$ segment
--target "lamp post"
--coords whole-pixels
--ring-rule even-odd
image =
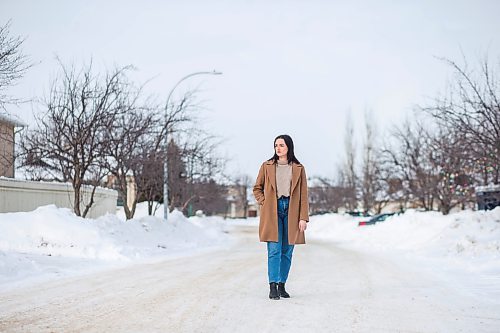
[[[168,128],[167,126],[165,136],[165,153],[166,153],[164,161],[164,175],[163,179],[164,183],[163,195],[164,211],[164,219],[168,220],[169,207],[168,206]],[[222,73],[215,70],[211,71],[206,71],[194,72],[183,77],[176,83],[170,91],[166,101],[165,114],[165,122],[169,121],[168,120],[168,113],[170,101],[172,95],[174,91],[182,82],[191,77],[198,75],[221,75]]]

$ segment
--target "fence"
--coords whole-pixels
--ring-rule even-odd
[[[0,213],[12,212],[31,211],[40,206],[54,204],[58,207],[65,207],[73,210],[74,192],[70,184],[66,183],[46,182],[40,182],[20,180],[0,177]],[[95,218],[109,213],[116,214],[117,191],[104,188],[97,188],[94,197],[94,203],[86,217]],[[82,191],[83,202],[88,202],[91,191],[90,187],[85,187]]]

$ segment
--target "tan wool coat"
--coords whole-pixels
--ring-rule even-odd
[[[276,166],[274,161],[266,161],[261,166],[253,190],[254,195],[257,201],[260,205],[260,216],[259,233],[260,241],[265,242],[269,241],[274,242],[278,242],[278,215],[277,211]],[[292,163],[292,178],[290,192],[290,199],[288,211],[288,238],[289,244],[305,244],[305,237],[304,232],[300,232],[298,225],[300,220],[309,221],[309,210],[307,181],[305,169],[301,164]]]

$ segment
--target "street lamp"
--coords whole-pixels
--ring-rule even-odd
[[[164,185],[163,195],[164,211],[164,219],[167,220],[169,211],[168,202],[168,141],[168,128],[167,126],[165,136],[165,148],[166,152],[164,162],[164,179],[163,177]],[[195,72],[187,75],[180,79],[173,87],[170,91],[166,101],[165,114],[165,121],[168,122],[168,111],[171,97],[174,91],[182,82],[191,77],[198,75],[221,75],[222,73],[215,70],[211,71],[205,71]]]

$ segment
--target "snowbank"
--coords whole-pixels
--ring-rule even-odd
[[[30,278],[35,279],[40,276],[65,275],[84,270],[106,267],[139,259],[159,258],[198,251],[227,243],[228,237],[224,231],[224,224],[220,218],[214,218],[201,221],[192,221],[186,218],[179,211],[173,211],[167,223],[160,218],[146,215],[147,209],[140,205],[138,217],[127,221],[111,214],[95,219],[85,219],[77,216],[68,209],[50,205],[41,207],[31,212],[8,213],[0,214],[0,284]]]
[[[357,221],[350,217],[334,214],[312,217],[308,231],[309,238],[335,243],[340,246],[383,256],[408,266],[440,277],[448,284],[454,284],[460,292],[487,298],[496,299],[500,297],[499,281],[500,273],[500,207],[490,211],[463,211],[445,216],[437,212],[423,212],[409,211],[404,214],[392,217],[383,222],[372,225],[358,227]]]
[[[313,217],[309,226],[309,237],[336,242],[341,245],[373,250],[379,250],[404,251],[427,256],[446,256],[491,259],[496,259],[500,257],[500,207],[490,211],[464,211],[445,216],[437,212],[423,212],[409,211],[404,214],[392,217],[383,222],[372,225],[358,227],[357,222],[348,216],[333,214]]]

